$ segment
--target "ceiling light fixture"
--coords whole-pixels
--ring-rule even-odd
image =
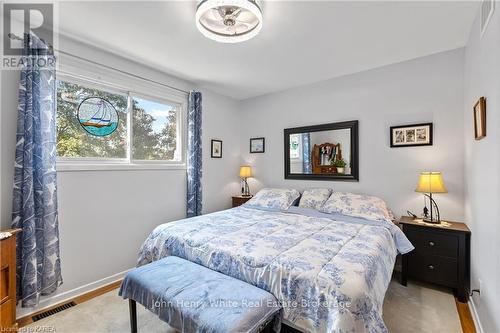
[[[262,27],[262,12],[259,0],[201,0],[198,5],[196,13],[196,23],[197,27],[203,35],[218,42],[231,43],[243,42],[252,38],[258,34]]]

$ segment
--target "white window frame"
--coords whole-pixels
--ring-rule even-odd
[[[57,80],[65,81],[85,86],[94,87],[110,93],[122,94],[130,98],[136,97],[160,103],[178,105],[177,130],[180,132],[178,146],[181,151],[181,161],[155,160],[134,160],[131,155],[132,151],[132,109],[127,110],[127,156],[123,158],[102,158],[80,157],[57,157],[57,171],[64,171],[135,170],[173,170],[186,169],[187,144],[187,94],[176,91],[157,84],[148,82],[106,69],[96,67],[95,72],[85,69],[81,66],[66,65],[58,69]],[[105,74],[109,75],[104,79],[103,78]]]

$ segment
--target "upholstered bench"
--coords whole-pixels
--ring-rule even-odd
[[[281,308],[273,295],[259,288],[192,262],[176,257],[171,256],[135,269],[128,273],[124,279],[120,288],[119,295],[129,300],[131,327],[131,332],[137,332],[136,301],[154,313],[176,330],[189,333],[200,332],[222,333],[231,332],[257,332],[264,331],[269,332],[274,328],[279,329],[281,317]]]

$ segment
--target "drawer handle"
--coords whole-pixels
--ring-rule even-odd
[[[435,245],[436,244],[432,241],[429,241],[429,246],[431,246],[431,247]]]
[[[428,267],[430,270],[434,270],[434,266],[432,265],[428,265]]]

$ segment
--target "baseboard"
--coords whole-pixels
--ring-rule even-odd
[[[474,301],[472,297],[470,297],[469,302],[469,306],[471,310],[471,314],[477,331],[479,332],[477,333],[484,333],[483,326],[482,328],[481,322],[476,309]]]
[[[101,288],[105,288],[107,286],[112,285],[118,281],[122,280],[123,278],[132,268],[113,275],[90,283],[52,296],[44,297],[40,300],[39,305],[35,308],[21,308],[19,305],[16,310],[16,317],[17,319],[29,317],[34,314],[45,310],[57,304],[64,303],[79,297],[83,296]]]

